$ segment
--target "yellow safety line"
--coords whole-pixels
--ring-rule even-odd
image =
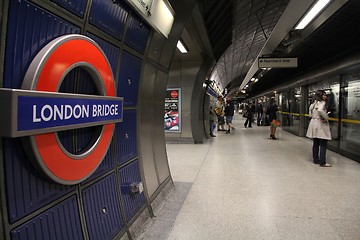
[[[307,114],[303,114],[287,112],[278,111],[278,113],[286,115],[300,116],[304,116],[308,117],[311,115]],[[346,119],[341,119],[341,122],[346,123],[360,124],[360,120]],[[334,121],[338,122],[340,120],[337,118],[329,118],[330,121]]]
[[[360,124],[360,120],[345,119],[343,119],[340,121],[347,123],[349,123]]]

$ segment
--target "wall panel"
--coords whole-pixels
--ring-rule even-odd
[[[120,40],[122,39],[123,34],[127,17],[129,12],[128,8],[122,1],[102,0],[93,0],[92,3],[89,22],[101,30],[107,33]]]
[[[61,35],[73,33],[80,33],[80,28],[71,24],[64,20],[26,1],[10,1],[10,7],[6,45],[5,60],[5,75],[3,87],[10,88],[21,88],[23,78],[28,67],[35,56],[48,42]]]
[[[128,27],[125,39],[125,44],[126,44],[132,48],[143,54],[145,53],[145,50],[150,30],[146,23],[143,22],[140,18],[133,14],[133,15],[130,16],[129,21]]]
[[[153,142],[152,140],[154,155],[158,177],[160,182],[164,182],[170,175],[170,173],[166,151],[165,134],[164,130],[156,125],[153,126],[152,136]],[[158,86],[154,90],[154,96],[155,94],[154,103],[154,123],[162,123],[164,119],[163,120],[164,107],[165,91],[162,90],[166,88],[167,80],[167,76],[165,73],[158,71],[155,85]]]
[[[130,184],[134,183],[138,183],[141,182],[140,170],[139,163],[138,161],[135,161],[130,164],[119,170],[121,189],[123,196],[123,202],[127,219],[128,221],[132,219],[138,210],[145,204],[145,200],[144,193],[132,194],[130,194]]]
[[[87,188],[83,192],[83,198],[85,217],[90,240],[91,239],[97,239],[101,240],[106,239],[111,239],[120,231],[123,226],[123,222],[121,218],[119,203],[117,194],[116,193],[116,185],[115,176],[116,175],[112,174]]]
[[[118,83],[117,92],[118,96],[124,97],[124,107],[137,106],[138,90],[139,83],[141,68],[142,63],[140,59],[136,57],[125,51],[122,54],[121,60],[120,73]]]
[[[50,0],[65,9],[69,11],[82,18],[84,15],[87,0],[68,1],[69,0]]]
[[[11,236],[13,240],[30,240],[28,239],[45,240],[60,239],[75,240],[84,239],[81,226],[79,219],[79,210],[78,212],[76,197],[73,196],[67,200],[55,206],[25,223],[15,229],[11,231]]]
[[[9,215],[9,221],[13,222],[48,204],[72,190],[75,188],[54,183],[45,179],[34,167],[31,161],[24,152],[20,139],[4,139],[3,148],[4,146],[5,170],[4,168],[6,183],[7,198]]]
[[[115,134],[117,139],[117,146],[116,144],[117,152],[117,161],[119,165],[138,156],[137,146],[136,115],[136,110],[125,110],[124,113],[123,122],[116,124]]]
[[[146,181],[146,186],[148,191],[149,197],[153,195],[160,185],[157,174],[153,150],[152,139],[153,117],[154,119],[153,113],[154,89],[156,74],[156,70],[151,65],[145,64],[143,75],[147,77],[142,79],[143,82],[141,82],[139,91],[141,92],[140,98],[140,110],[139,129],[139,144],[141,155],[142,165],[143,163],[144,174]],[[163,119],[158,126],[161,125],[161,129],[163,129]]]

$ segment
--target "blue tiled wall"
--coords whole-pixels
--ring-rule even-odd
[[[145,201],[144,192],[136,194],[130,194],[129,189],[129,185],[133,183],[137,183],[141,182],[140,169],[138,160],[137,160],[119,170],[120,177],[120,181],[123,197],[123,201],[127,220],[131,220],[139,209],[145,204]]]
[[[118,197],[116,194],[116,186],[115,175],[113,174],[86,188],[83,192],[83,198],[85,213],[85,217],[89,234],[90,239],[96,239],[100,240],[105,239],[111,239],[120,231],[123,226],[123,224],[120,213],[120,207]]]
[[[122,1],[102,0],[93,0],[91,9],[90,14],[90,18],[89,22],[95,26],[116,38],[121,40],[124,32],[125,26],[129,11],[125,4],[122,3]]]
[[[140,59],[136,57],[125,51],[124,51],[121,58],[121,62],[119,79],[118,84],[118,90],[117,88],[118,96],[124,97],[124,106],[128,107],[132,106],[136,106],[137,102],[139,82],[142,63]]]
[[[84,237],[81,226],[79,214],[76,197],[74,196],[37,216],[13,230],[12,229],[11,234],[12,240],[30,240],[28,239],[45,240],[59,239],[76,240],[83,239]]]
[[[59,16],[45,9],[48,3],[40,7],[29,0],[10,1],[8,14],[3,87],[20,89],[26,72],[31,62],[39,51],[53,39],[66,34],[82,34],[91,38],[99,45],[106,56],[113,71],[118,96],[124,97],[124,122],[116,124],[114,136],[108,151],[98,169],[83,183],[73,186],[67,186],[50,181],[38,170],[31,157],[25,150],[23,140],[19,138],[3,138],[2,150],[4,163],[3,173],[5,179],[6,205],[8,221],[7,235],[14,239],[84,239],[87,235],[91,239],[112,239],[124,229],[124,221],[129,221],[145,204],[144,193],[132,196],[120,191],[131,182],[142,182],[138,159],[136,122],[138,91],[142,62],[140,55],[145,53],[150,29],[123,1],[101,0],[93,0],[89,9],[89,32],[82,31],[88,24],[85,19],[88,1],[84,0],[75,1],[51,0],[50,5],[65,9],[67,15]],[[75,68],[65,77],[59,90],[61,92],[96,95],[100,93],[85,69]],[[66,150],[73,154],[79,154],[86,149],[100,127],[90,127],[58,133],[59,140]],[[137,56],[132,55],[130,48],[138,52]],[[77,21],[79,26],[73,24]]]
[[[138,155],[137,151],[136,138],[136,110],[125,110],[124,113],[123,122],[116,125],[115,133],[116,137],[118,143],[116,147],[117,151],[117,159],[119,165],[134,158]]]
[[[137,16],[132,14],[129,20],[129,23],[125,39],[125,43],[132,48],[136,50],[141,53],[145,53],[145,52],[147,41],[150,31],[149,27]]]
[[[67,10],[75,14],[80,17],[83,17],[84,15],[87,0],[68,1],[69,0],[50,0],[53,2],[57,4]]]
[[[7,34],[5,64],[5,72],[4,87],[13,88],[20,88],[26,71],[32,60],[41,48],[53,39],[64,34],[75,33],[79,33],[79,28],[59,18],[52,14],[37,7],[26,1],[11,1],[9,19],[8,23],[9,29]],[[4,139],[3,143],[4,153],[4,163],[8,205],[9,219],[11,223],[25,216],[42,207],[72,190],[75,187],[68,187],[50,182],[39,174],[23,150],[21,139]]]

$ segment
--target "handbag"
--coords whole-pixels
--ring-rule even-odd
[[[280,126],[281,122],[275,119],[271,122],[271,126],[276,128]]]
[[[247,118],[248,116],[248,112],[244,112],[243,115],[244,118]]]
[[[219,116],[220,116],[222,112],[221,108],[217,107],[215,107],[215,111],[214,109],[216,115]]]

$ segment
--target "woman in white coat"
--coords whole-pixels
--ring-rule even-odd
[[[329,119],[328,114],[326,110],[326,102],[327,96],[324,90],[318,90],[315,95],[315,101],[310,105],[309,109],[309,113],[311,120],[307,132],[306,136],[313,139],[313,162],[320,165],[322,167],[331,167],[330,163],[326,163],[326,149],[328,140],[331,140],[331,134],[328,119]]]

